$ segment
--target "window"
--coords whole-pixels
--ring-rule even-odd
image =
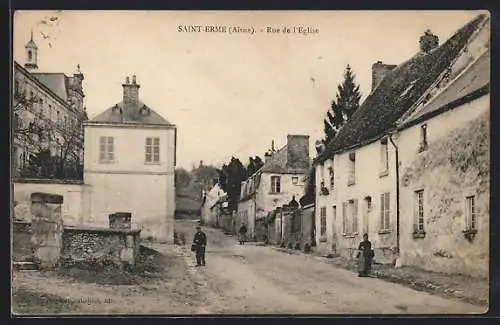
[[[382,231],[386,231],[390,229],[390,193],[385,193],[381,195],[380,208],[381,206],[381,221],[380,230]]]
[[[113,162],[114,158],[114,138],[112,137],[101,136],[100,139],[100,152],[99,159],[100,163],[109,163]]]
[[[321,207],[320,212],[320,236],[322,236],[322,237],[326,235],[326,207]]]
[[[330,178],[330,189],[333,189],[334,187],[334,174],[333,161],[332,164],[329,168]]]
[[[343,203],[342,207],[343,219],[343,235],[355,235],[358,231],[358,200],[354,199]]]
[[[349,154],[349,162],[348,181],[348,185],[351,185],[355,184],[355,153],[353,152]]]
[[[57,122],[60,123],[61,123],[61,115],[59,110],[58,109],[56,113],[57,115]]]
[[[52,105],[49,105],[49,119],[52,119],[52,112],[53,114],[52,109]]]
[[[292,183],[293,185],[297,185],[298,183],[298,177],[292,177]]]
[[[160,139],[158,138],[146,138],[145,153],[145,162],[148,163],[159,163],[160,161]]]
[[[427,149],[428,144],[427,139],[427,126],[428,125],[424,124],[422,126],[421,124],[420,135],[420,147],[419,151],[423,151]]]
[[[280,176],[271,176],[271,193],[280,193]]]
[[[415,210],[414,208],[415,222],[415,232],[424,232],[424,191],[422,190],[417,190],[419,191],[415,191],[414,196]]]
[[[372,197],[368,196],[364,198],[364,206],[363,225],[363,231],[364,233],[368,233],[369,231],[369,213],[371,212],[372,206],[371,198]]]
[[[466,219],[466,230],[476,230],[477,228],[477,215],[475,201],[475,196],[469,196],[467,197],[466,198],[466,215],[465,213]]]
[[[380,154],[381,160],[381,165],[380,176],[387,176],[389,167],[388,164],[388,146],[387,139],[383,139],[381,142],[381,150]]]
[[[28,61],[31,61],[33,56],[31,49],[29,52],[28,50]]]
[[[336,220],[337,216],[337,210],[336,206],[333,206],[333,210],[332,208],[333,214],[333,220]]]

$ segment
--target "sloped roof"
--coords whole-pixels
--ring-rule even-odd
[[[451,103],[468,95],[490,84],[490,72],[491,68],[490,59],[490,53],[488,50],[479,58],[474,62],[456,79],[441,93],[419,110],[410,115],[408,118],[402,121],[403,125],[407,125],[428,115]]]
[[[288,146],[286,145],[280,149],[271,156],[264,164],[261,168],[261,172],[274,173],[286,173],[287,171],[287,160],[288,156],[287,151]]]
[[[479,15],[460,29],[449,39],[439,47],[427,54],[419,53],[407,61],[401,64],[386,75],[374,92],[370,94],[350,119],[340,130],[336,136],[328,143],[324,152],[315,159],[314,163],[322,163],[335,152],[339,152],[377,138],[395,126],[395,122],[403,116],[425,92],[453,61],[467,42],[480,23],[487,16]]]
[[[41,82],[45,85],[51,90],[58,96],[65,101],[69,100],[67,94],[68,85],[68,81],[67,76],[63,73],[30,73],[35,77]]]
[[[123,110],[123,101],[111,107],[106,110],[92,119],[91,118],[90,122],[106,123],[132,123],[143,124],[166,125],[173,125],[141,101],[138,102],[137,109],[132,112],[127,110]],[[149,110],[149,114],[140,114],[140,110],[145,108]],[[122,114],[118,113],[119,110],[121,110]]]

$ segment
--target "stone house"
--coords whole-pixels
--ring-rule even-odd
[[[119,102],[84,124],[85,138],[84,183],[91,188],[88,201],[92,225],[107,225],[109,214],[120,211],[132,213],[132,221],[141,225],[143,230],[141,235],[163,241],[173,242],[173,224],[175,208],[175,195],[174,172],[176,161],[176,126],[170,123],[139,99],[139,86],[134,75],[131,82],[129,76],[123,85],[123,99]]]
[[[403,120],[397,131],[399,135],[397,140],[401,165],[400,178],[401,264],[417,265],[425,269],[447,273],[451,273],[458,269],[462,273],[481,278],[488,278],[489,270],[489,201],[490,197],[489,184],[490,177],[489,168],[489,122],[490,98],[489,94],[490,72],[490,54],[487,48],[482,47],[483,53],[471,51],[471,53],[480,55],[461,73],[432,101]]]
[[[235,223],[236,230],[244,222],[247,226],[249,238],[254,238],[256,220],[264,218],[274,209],[291,201],[293,197],[298,198],[303,193],[305,177],[310,167],[309,148],[309,136],[305,135],[287,135],[287,145],[276,151],[266,154],[264,165],[256,172],[247,179],[242,182],[241,191]]]
[[[218,226],[218,222],[220,214],[220,210],[218,204],[222,198],[226,197],[226,194],[217,182],[205,195],[204,194],[201,209],[201,214],[200,218],[202,223],[209,226]]]
[[[434,48],[422,50],[407,61],[397,66],[387,68],[385,76],[378,71],[372,75],[382,79],[372,83],[375,87],[370,94],[337,135],[318,155],[314,161],[316,182],[316,243],[319,250],[331,251],[350,258],[361,240],[362,233],[368,233],[375,250],[375,259],[384,263],[394,263],[402,246],[402,220],[403,209],[413,209],[413,205],[401,206],[398,181],[396,173],[406,161],[396,149],[402,147],[397,129],[403,119],[417,110],[422,110],[436,100],[441,93],[452,85],[455,78],[462,73],[487,49],[489,42],[489,17],[480,15],[457,31],[454,35],[440,46],[436,43]],[[469,120],[474,116],[466,114],[462,119]],[[423,37],[434,37],[427,33]]]
[[[73,150],[72,155],[80,161],[83,161],[83,129],[76,129],[82,132],[75,132],[75,126],[80,126],[83,121],[88,120],[84,105],[84,95],[82,83],[84,76],[79,69],[71,76],[61,73],[54,73],[40,72],[38,65],[38,47],[33,39],[33,33],[25,46],[26,61],[24,66],[14,61],[13,78],[14,83],[13,88],[12,117],[13,125],[12,168],[14,176],[18,176],[20,170],[24,168],[31,157],[41,149],[49,149],[52,155],[60,155],[61,148],[68,146]],[[46,130],[50,130],[51,139],[37,139],[37,133],[29,129],[29,124],[42,127]]]

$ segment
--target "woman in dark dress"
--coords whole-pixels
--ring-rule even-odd
[[[369,275],[371,271],[372,261],[374,254],[371,243],[368,239],[368,234],[365,233],[363,236],[363,241],[360,242],[358,249],[359,250],[358,255],[358,272],[360,277],[365,277]]]

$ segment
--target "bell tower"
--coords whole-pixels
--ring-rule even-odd
[[[25,68],[31,71],[34,70],[38,69],[37,61],[38,57],[38,48],[36,44],[33,39],[33,31],[31,31],[31,35],[30,40],[25,46],[26,54],[26,59]]]

